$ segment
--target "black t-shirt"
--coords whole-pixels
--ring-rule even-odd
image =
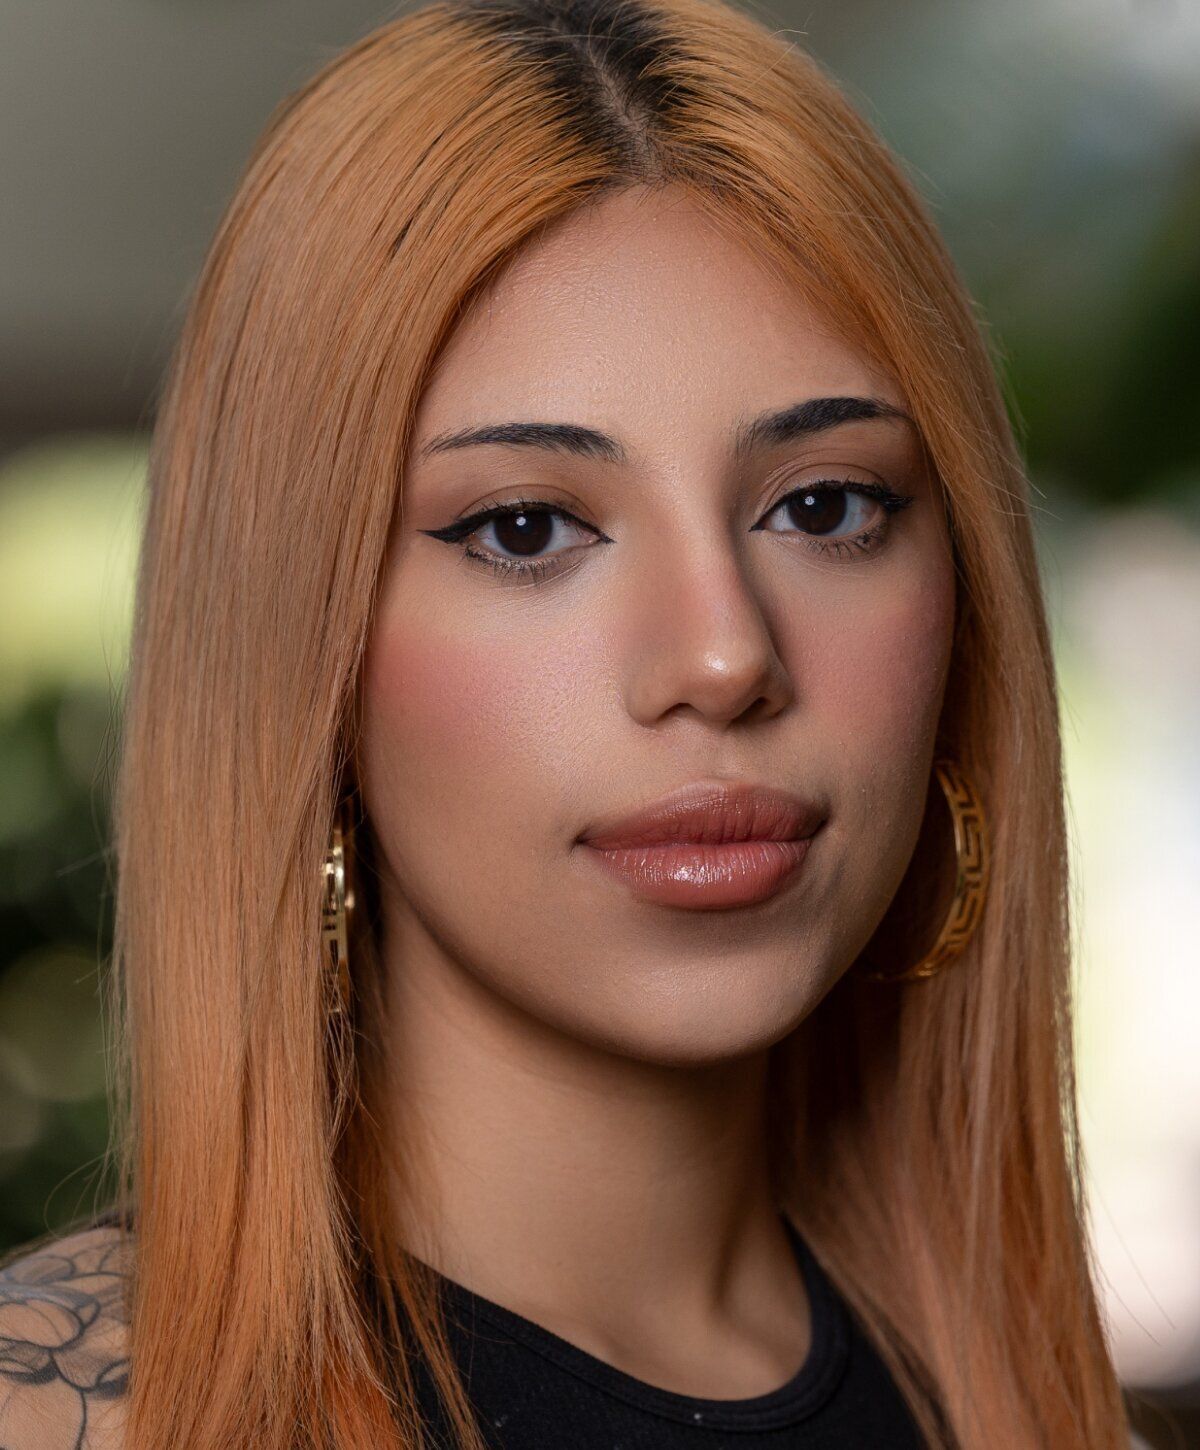
[[[742,1399],[701,1399],[651,1386],[597,1358],[533,1322],[439,1275],[452,1348],[486,1441],[495,1450],[920,1450],[922,1439],[896,1385],[848,1305],[825,1274],[795,1226],[784,1218],[806,1285],[811,1305],[811,1346],[803,1363],[788,1381],[769,1393]],[[422,1407],[449,1446],[428,1378],[420,1374]]]
[[[712,1400],[675,1393],[648,1384],[608,1364],[531,1321],[440,1275],[450,1343],[490,1450],[925,1450],[920,1434],[889,1373],[850,1309],[787,1216],[782,1216],[806,1285],[811,1311],[811,1345],[798,1371],[776,1390],[750,1398]],[[454,1450],[432,1381],[417,1355],[414,1368],[422,1412],[439,1450]],[[93,1226],[117,1223],[116,1213],[101,1215]]]

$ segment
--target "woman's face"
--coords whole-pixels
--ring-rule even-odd
[[[456,329],[420,400],[384,588],[366,660],[362,787],[383,880],[385,951],[391,971],[453,979],[558,1032],[643,1061],[711,1063],[765,1047],[793,1030],[848,968],[879,922],[908,864],[920,825],[952,636],[955,579],[940,503],[917,435],[895,384],[834,335],[802,298],[679,194],[629,190],[567,220],[527,249]],[[685,843],[602,850],[583,838],[678,791],[717,812],[666,830]],[[797,812],[738,806],[742,784],[788,793]],[[736,829],[759,840],[723,843],[721,806]],[[872,400],[885,408],[822,404],[819,399]]]

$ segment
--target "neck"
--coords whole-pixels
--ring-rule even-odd
[[[634,1060],[569,1036],[514,1006],[415,932],[388,964],[393,1099],[410,1190],[401,1209],[401,1241],[417,1256],[473,1291],[546,1323],[643,1325],[740,1314],[751,1296],[796,1277],[791,1252],[771,1194],[764,1117],[767,1059],[766,1050],[715,1065],[671,1065]]]

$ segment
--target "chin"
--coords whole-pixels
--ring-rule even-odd
[[[738,971],[736,981],[675,983],[660,993],[644,982],[630,988],[621,1001],[598,1003],[582,1020],[576,1002],[569,1022],[559,1022],[560,1029],[616,1055],[654,1065],[686,1067],[714,1066],[763,1052],[790,1034],[814,1008],[828,988],[795,969],[786,982],[748,985],[745,974]]]

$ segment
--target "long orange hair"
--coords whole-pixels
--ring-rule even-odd
[[[358,1013],[353,1038],[332,1009],[319,932],[322,868],[337,796],[353,760],[360,673],[416,404],[432,361],[463,310],[530,237],[584,203],[633,184],[682,186],[833,319],[904,391],[944,490],[958,574],[958,625],[939,743],[971,773],[991,811],[994,874],[985,915],[964,956],[931,981],[886,987],[849,972],[774,1056],[773,1132],[781,1200],[881,1349],[932,1446],[1117,1449],[1129,1443],[1125,1414],[1098,1313],[1088,1252],[1073,1076],[1066,846],[1055,676],[1032,540],[1028,484],[985,341],[948,254],[899,164],[816,63],[791,41],[720,0],[439,0],[377,29],[329,63],[278,108],[257,145],[209,249],[165,383],[155,429],[116,801],[117,900],[113,1006],[125,1027],[117,1090],[123,1209],[136,1223],[129,1442],[143,1450],[422,1445],[412,1370],[418,1345],[447,1401],[461,1446],[480,1446],[448,1349],[428,1274],[394,1243],[395,1205],[406,1175],[386,1151],[393,1105],[383,1092],[381,963],[369,930],[352,941]],[[897,896],[931,900],[943,890],[944,857],[919,849]],[[919,956],[919,941],[897,923],[873,947],[900,966]]]

